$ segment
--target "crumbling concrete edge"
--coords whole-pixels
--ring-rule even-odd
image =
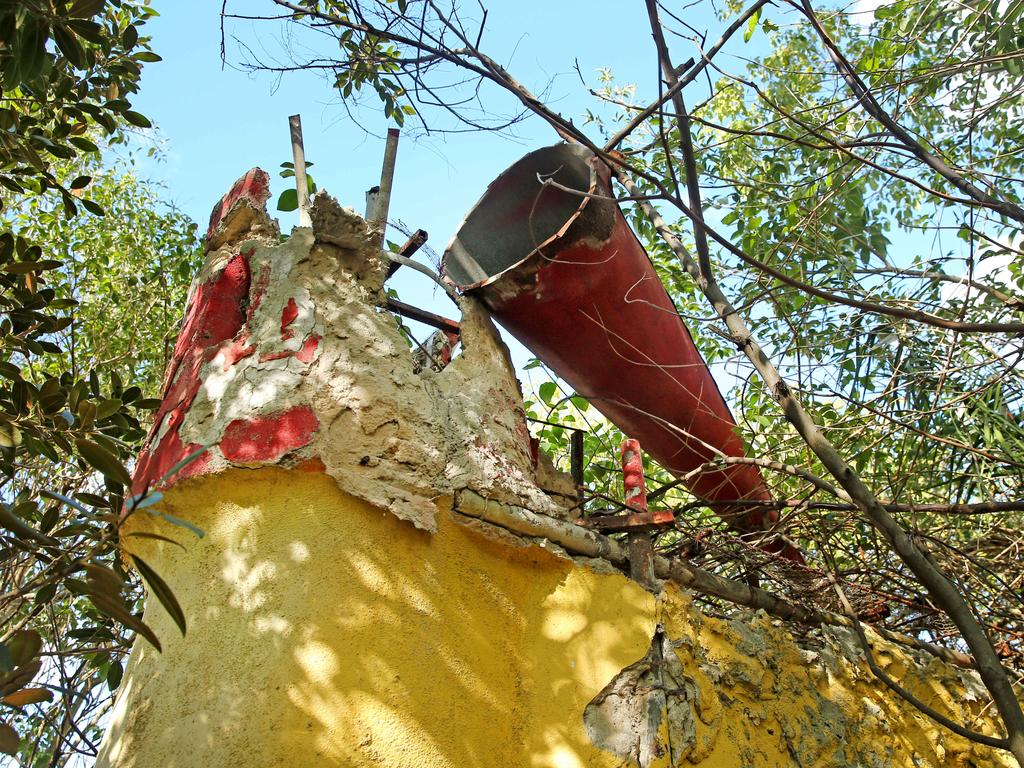
[[[553,541],[572,555],[604,560],[623,569],[628,568],[628,550],[619,542],[587,528],[518,506],[482,496],[468,489],[455,493],[451,509],[458,514],[478,519],[520,535]],[[833,627],[852,633],[849,617],[825,611],[810,611],[749,585],[722,577],[690,564],[681,570],[678,562],[659,557],[656,561],[656,570],[661,580],[671,582],[684,589],[720,598],[786,622],[796,621],[809,626]],[[968,657],[911,637],[866,625],[866,630],[881,640],[926,653],[946,663],[962,668],[974,669],[972,660]],[[682,573],[686,578],[677,578]]]
[[[298,228],[283,242],[264,207],[269,196],[269,176],[255,168],[240,179],[214,210],[206,237],[206,261],[193,284],[184,321],[165,380],[163,399],[132,479],[135,496],[205,473],[270,465],[327,473],[348,493],[364,499],[427,531],[435,531],[436,499],[462,488],[566,517],[570,502],[539,487],[539,470],[532,457],[522,395],[508,351],[484,308],[474,299],[460,297],[462,353],[441,371],[418,370],[395,315],[382,310],[388,261],[380,252],[379,234],[352,210],[340,206],[324,192],[313,198],[311,228]],[[179,470],[174,468],[190,453],[199,457]]]

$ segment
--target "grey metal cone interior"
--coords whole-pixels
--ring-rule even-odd
[[[593,174],[588,159],[593,155],[582,146],[561,144],[531,152],[511,166],[490,184],[483,196],[467,215],[462,225],[444,253],[442,264],[443,274],[462,289],[474,288],[489,282],[526,259],[546,244],[564,234],[588,203],[589,198],[542,184],[547,177],[560,185],[584,193],[593,192]]]

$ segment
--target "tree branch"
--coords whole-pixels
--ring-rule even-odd
[[[693,221],[700,276],[700,287],[729,329],[740,348],[756,368],[787,419],[796,429],[811,450],[882,534],[896,553],[916,576],[934,600],[954,622],[978,663],[979,672],[999,711],[1007,731],[1008,746],[1020,763],[1024,766],[1024,713],[990,640],[958,589],[931,561],[910,536],[882,505],[816,425],[773,364],[754,339],[752,334],[719,287],[712,272],[688,117],[681,96],[673,98],[679,130],[691,210],[685,212]],[[651,28],[666,81],[673,86],[676,78],[662,32],[655,0],[645,0]],[[651,205],[642,201],[638,205]]]

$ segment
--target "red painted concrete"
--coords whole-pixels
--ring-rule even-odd
[[[165,382],[165,391],[162,403],[156,414],[147,445],[138,458],[133,479],[133,493],[139,493],[157,483],[168,469],[196,448],[182,446],[177,432],[201,385],[200,375],[203,364],[224,350],[227,359],[237,360],[253,351],[244,345],[244,338],[235,339],[242,331],[245,319],[245,307],[248,301],[250,274],[247,254],[239,254],[230,260],[221,273],[197,288],[177,342]],[[157,438],[163,428],[164,435]]]
[[[261,354],[259,358],[259,362],[265,362],[293,357],[305,364],[311,363],[318,348],[321,337],[316,334],[312,334],[304,340],[302,347],[298,351],[284,350]]]
[[[294,336],[294,331],[290,327],[298,316],[298,307],[293,297],[289,299],[282,311],[281,324],[280,328],[282,341],[290,339]]]
[[[255,280],[249,265],[255,248],[233,256],[219,273],[195,289],[165,378],[163,401],[156,414],[147,444],[137,460],[132,486],[135,493],[208,471],[213,458],[207,451],[170,478],[164,478],[170,468],[203,446],[195,444],[183,445],[179,430],[202,385],[204,366],[214,361],[226,371],[240,361],[258,352],[249,335],[253,319],[266,294],[271,275],[270,264],[262,264]],[[280,413],[248,420],[236,420],[227,425],[220,443],[221,454],[231,462],[274,461],[298,447],[307,444],[318,427],[317,418],[309,406],[297,406]],[[269,175],[255,168],[238,180],[212,211],[207,240],[227,226],[241,206],[263,210],[269,195]],[[309,335],[298,352],[284,351],[260,355],[260,362],[293,356],[308,365],[315,356],[321,339],[318,335]],[[282,312],[281,330],[284,340],[295,333],[291,326],[298,316],[298,305],[292,298]],[[312,463],[306,470],[318,471]]]
[[[255,351],[255,347],[248,343],[248,335],[244,333],[241,338],[233,340],[222,347],[218,352],[219,357],[223,362],[223,370],[227,371],[240,360],[252,355]]]
[[[283,350],[277,352],[261,354],[259,358],[258,357],[260,363],[292,357],[294,353],[289,350]]]
[[[260,272],[253,283],[251,291],[251,298],[247,310],[246,323],[251,326],[255,313],[262,303],[269,285],[271,274],[271,266],[265,263],[260,266]]]
[[[257,418],[236,420],[230,423],[226,429],[220,444],[221,451],[225,458],[234,462],[275,462],[288,453],[309,443],[319,426],[318,418],[309,406],[299,405],[288,410]]]
[[[270,195],[269,185],[270,181],[269,175],[261,169],[255,168],[249,171],[234,184],[231,189],[214,208],[211,214],[205,240],[209,243],[223,222],[228,219],[233,210],[240,205],[245,205],[258,210],[263,210]]]
[[[204,452],[169,478],[164,477],[175,464],[203,447],[194,443],[183,446],[176,430],[167,432],[157,452],[151,455],[145,453],[140,457],[135,477],[133,481],[133,493],[138,494],[147,488],[163,488],[187,478],[202,474],[206,471],[211,460],[209,453]],[[141,482],[140,470],[147,475],[149,486]],[[146,455],[147,464],[145,468],[141,466]]]
[[[301,348],[295,354],[296,359],[306,364],[311,363],[317,351],[321,337],[315,333],[306,338]]]

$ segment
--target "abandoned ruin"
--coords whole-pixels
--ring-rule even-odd
[[[654,555],[643,532],[614,539],[580,523],[575,480],[557,471],[532,442],[514,370],[491,317],[498,317],[564,378],[703,498],[767,499],[763,479],[749,464],[692,475],[709,455],[742,453],[728,409],[615,203],[606,199],[607,179],[584,152],[563,145],[534,152],[495,182],[447,251],[445,272],[462,317],[439,338],[443,366],[419,365],[388,308],[383,286],[393,264],[381,251],[381,230],[323,193],[312,200],[310,223],[283,239],[266,210],[270,178],[258,168],[246,174],[214,209],[205,243],[207,262],[196,278],[148,446],[136,463],[135,493],[163,484],[163,501],[124,520],[123,546],[157,570],[173,589],[189,621],[185,638],[155,598],[148,601],[145,618],[163,642],[163,653],[137,639],[97,765],[103,768],[237,768],[278,765],[413,768],[692,766],[860,768],[1011,765],[1010,756],[954,735],[885,688],[869,670],[855,632],[837,618],[763,600],[754,589]],[[899,636],[868,632],[879,664],[932,709],[989,734],[998,728],[978,676],[954,655]],[[621,313],[610,314],[580,268],[597,282],[616,270]],[[692,600],[693,591],[746,603],[723,616],[706,615]],[[766,527],[762,513],[739,508],[723,511],[740,531]],[[779,557],[803,562],[792,543],[775,544]],[[563,286],[562,309],[561,315],[549,303],[551,285]],[[537,170],[557,170],[557,186],[538,183]],[[165,518],[177,517],[204,531],[202,539]],[[627,495],[639,516],[645,514],[639,487]],[[650,345],[630,331],[641,314]],[[608,355],[586,355],[603,344]]]

